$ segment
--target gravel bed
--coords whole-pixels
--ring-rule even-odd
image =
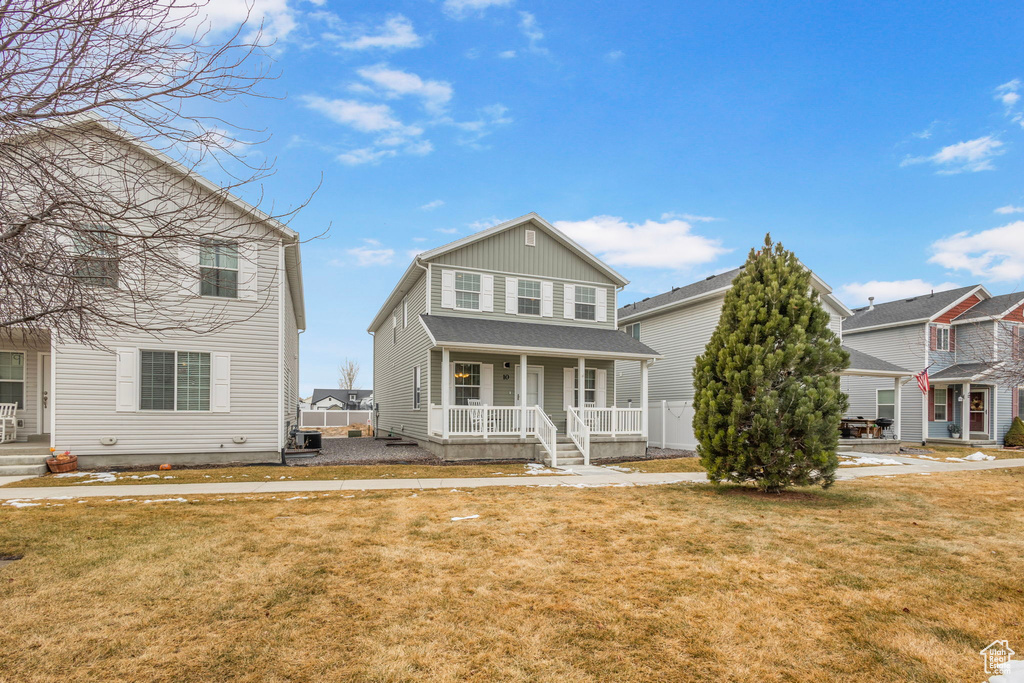
[[[632,462],[678,458],[685,457],[696,457],[697,455],[695,451],[680,449],[649,447],[645,456],[637,457],[633,456],[617,458],[599,459],[592,459],[592,464],[613,464],[623,462]]]
[[[900,454],[918,455],[927,454],[931,454],[933,451],[927,449],[906,447],[902,447],[898,450]]]
[[[294,466],[307,466],[353,464],[363,465],[417,463],[441,464],[440,460],[428,451],[417,446],[404,446],[386,447],[387,441],[365,438],[323,437],[321,454],[312,458],[289,458],[288,464]]]

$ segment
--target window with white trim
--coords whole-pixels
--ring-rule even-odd
[[[239,252],[237,244],[229,241],[205,238],[200,241],[200,274],[201,284],[200,295],[205,296],[228,298],[238,298],[239,264]]]
[[[933,330],[935,335],[935,350],[950,351],[950,328],[947,326],[934,326]]]
[[[520,279],[518,282],[518,313],[524,315],[532,315],[539,316],[541,313],[541,282],[537,281]]]
[[[1011,358],[1014,360],[1019,360],[1024,359],[1024,325],[1018,325],[1011,330],[1012,334],[1012,341]]]
[[[627,325],[623,328],[625,333],[639,341],[640,339],[640,322]]]
[[[878,389],[876,395],[876,418],[882,418],[895,419],[895,390],[891,389]]]
[[[596,320],[596,288],[576,285],[575,290],[575,319],[580,320]]]
[[[481,400],[481,367],[479,363],[465,363],[455,362],[454,367],[454,405],[469,405],[469,400]]]
[[[73,274],[76,279],[86,285],[106,287],[117,287],[119,276],[119,264],[117,256],[117,236],[105,230],[98,228],[92,231],[78,232],[73,237]]]
[[[421,406],[421,369],[418,365],[413,368],[413,409],[419,410]]]
[[[211,363],[211,354],[203,352],[163,351],[153,351],[141,350],[140,394],[140,410],[196,411],[210,411]]]
[[[584,405],[589,404],[596,404],[596,369],[586,368],[585,374]],[[574,368],[574,405],[579,405],[579,368]]]
[[[25,381],[25,352],[0,352],[0,403],[16,403],[18,409],[24,409]]]
[[[480,310],[481,275],[476,273],[456,272],[454,277],[455,299],[455,308],[467,310]]]
[[[944,387],[935,387],[933,390],[933,410],[932,419],[936,422],[944,422],[948,421],[947,408],[947,395],[948,389]]]

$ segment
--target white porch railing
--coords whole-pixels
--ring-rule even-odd
[[[597,408],[585,407],[577,410],[584,423],[589,428],[591,435],[609,435],[613,436],[626,435],[638,435],[642,433],[642,408],[620,408],[616,407],[604,408]]]
[[[519,436],[522,432],[520,427],[524,412],[522,407],[516,406],[448,406],[448,435],[453,436]],[[538,406],[528,406],[525,411],[526,421],[526,435],[535,436],[544,428],[543,421],[551,422]],[[430,430],[432,434],[440,436],[443,432],[445,418],[442,406],[430,404]]]
[[[591,431],[580,415],[574,407],[567,407],[567,432],[573,442],[582,454],[584,459],[584,465],[589,465],[590,455],[590,437]],[[602,409],[591,409],[597,411]]]
[[[557,428],[543,410],[538,407],[534,407],[533,412],[535,422],[537,426],[536,435],[540,441],[543,447],[550,457],[551,467],[557,467]]]

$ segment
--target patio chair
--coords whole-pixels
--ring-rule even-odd
[[[592,430],[597,429],[598,415],[595,402],[584,402],[583,408],[580,412],[584,423]]]
[[[484,416],[485,411],[481,409],[482,410],[473,410],[469,411],[470,425],[472,431],[481,433],[483,432]],[[467,406],[474,408],[482,408],[483,406],[481,399],[467,399]]]
[[[0,403],[0,443],[12,442],[16,440],[17,432],[17,421],[16,417],[17,403]]]

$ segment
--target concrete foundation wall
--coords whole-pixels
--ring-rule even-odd
[[[122,453],[103,455],[80,455],[78,460],[80,469],[102,469],[112,467],[147,466],[158,466],[165,463],[178,466],[191,465],[274,464],[281,462],[281,453],[276,451],[230,452],[215,452],[201,453],[140,454]]]
[[[523,441],[517,438],[459,441],[455,440],[445,443],[438,439],[418,441],[419,445],[443,460],[449,462],[490,460],[497,461],[510,461],[541,462],[544,454],[542,446],[534,440],[530,439]],[[594,437],[591,442],[591,461],[636,458],[643,458],[646,453],[646,439],[615,439]]]

